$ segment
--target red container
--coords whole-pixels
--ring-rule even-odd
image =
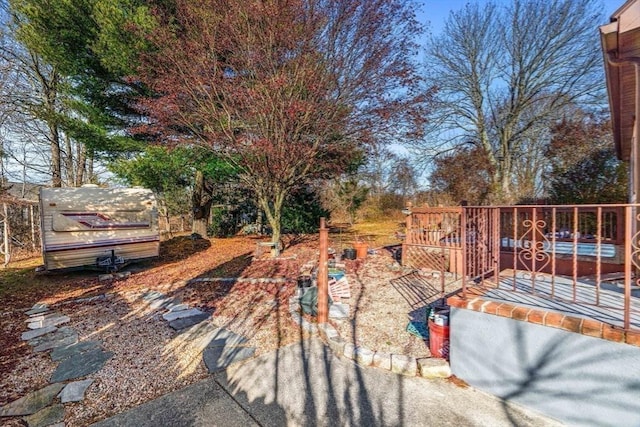
[[[356,255],[357,259],[363,259],[367,257],[368,248],[368,244],[365,242],[354,242],[353,246],[356,251]]]
[[[429,333],[429,346],[432,357],[441,358],[449,360],[449,342],[450,330],[449,326],[441,326],[434,323],[432,319],[428,321]]]

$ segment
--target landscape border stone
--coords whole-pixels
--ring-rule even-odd
[[[450,364],[445,360],[437,358],[425,358],[417,359],[411,356],[373,351],[364,347],[360,347],[345,341],[330,323],[313,325],[321,337],[336,356],[354,360],[358,365],[388,370],[395,373],[408,376],[420,376],[426,378],[447,378],[451,376]],[[307,322],[300,315],[292,298],[289,304],[291,317],[296,323]]]
[[[392,354],[391,357],[391,372],[403,375],[412,376],[417,376],[418,368],[416,358],[411,356]]]

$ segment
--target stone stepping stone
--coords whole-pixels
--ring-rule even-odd
[[[244,345],[248,342],[247,338],[225,329],[220,329],[212,338],[207,347],[238,346]]]
[[[349,316],[350,308],[348,304],[335,303],[329,306],[329,318],[340,319],[348,318]]]
[[[169,322],[169,326],[176,331],[191,327],[206,320],[211,317],[209,313],[204,313],[200,315],[196,315],[184,318],[180,318]]]
[[[84,380],[71,382],[66,385],[63,390],[59,393],[58,397],[61,399],[61,403],[78,402],[84,400],[84,395],[87,388],[93,383],[94,379],[86,379]]]
[[[54,398],[63,388],[64,384],[56,383],[58,384],[52,384],[41,389],[30,393],[12,402],[0,407],[0,417],[5,417],[31,415],[50,405]]]
[[[65,413],[64,405],[60,404],[56,404],[45,408],[32,415],[23,418],[27,423],[29,427],[46,427],[63,421]]]
[[[210,373],[214,373],[224,369],[233,364],[247,359],[253,357],[255,351],[255,347],[224,347],[212,346],[205,349],[203,353],[203,359],[207,368]]]
[[[74,344],[54,348],[50,355],[53,361],[59,361],[75,355],[83,353],[94,350],[101,347],[102,343],[101,341],[81,341]]]
[[[48,326],[55,326],[60,324],[69,322],[70,320],[69,316],[63,315],[59,313],[53,313],[45,315],[40,319],[37,317],[29,320],[27,327],[30,329],[35,329],[42,328]]]
[[[173,304],[175,304],[175,300],[172,298],[167,298],[160,298],[152,300],[149,304],[149,307],[153,309],[167,308]]]
[[[50,382],[59,382],[82,377],[99,371],[109,359],[113,356],[113,352],[107,352],[100,349],[97,349],[73,355],[63,360],[58,366],[52,376]]]
[[[61,313],[57,312],[48,312],[50,313],[39,314],[31,316],[27,319],[24,321],[27,323],[36,322],[41,321],[45,319],[52,318],[59,316],[61,316]]]
[[[146,301],[152,301],[161,298],[165,298],[165,296],[163,293],[156,291],[148,291],[142,295],[142,299]]]
[[[75,344],[78,340],[78,335],[72,328],[64,327],[58,329],[58,330],[42,336],[33,339],[27,342],[35,348],[32,349],[36,352],[40,352],[45,351],[59,347]]]
[[[33,316],[41,314],[46,313],[50,310],[49,309],[46,305],[41,305],[36,304],[34,307],[24,312],[28,316]]]
[[[167,321],[170,322],[174,320],[189,317],[203,314],[203,312],[195,307],[191,309],[165,313],[162,317]]]
[[[177,304],[173,304],[166,307],[169,311],[170,312],[176,312],[180,311],[187,310],[190,308],[188,304],[182,303],[175,303]]]
[[[21,336],[21,340],[26,341],[28,341],[43,335],[56,331],[58,328],[55,326],[47,326],[47,327],[31,330],[24,332]]]

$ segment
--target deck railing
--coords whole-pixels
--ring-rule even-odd
[[[594,316],[608,319],[611,324],[622,327],[626,330],[640,329],[640,304],[640,288],[640,205],[625,204],[607,205],[551,205],[433,208],[412,208],[407,218],[407,229],[404,254],[415,254],[420,247],[433,253],[437,248],[448,249],[449,259],[457,259],[458,267],[443,262],[431,264],[461,274],[463,296],[472,288],[494,289],[493,294],[508,292],[551,300],[568,306],[595,307]]]

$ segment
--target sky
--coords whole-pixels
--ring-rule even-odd
[[[422,0],[423,5],[422,12],[418,15],[421,22],[430,21],[430,29],[433,34],[437,34],[442,30],[444,22],[451,11],[460,9],[470,0]],[[620,7],[624,4],[626,0],[601,0],[602,8],[606,20],[601,24],[605,24],[609,22],[609,17]],[[496,3],[510,3],[512,0],[495,0]],[[477,0],[481,3],[484,0]]]

